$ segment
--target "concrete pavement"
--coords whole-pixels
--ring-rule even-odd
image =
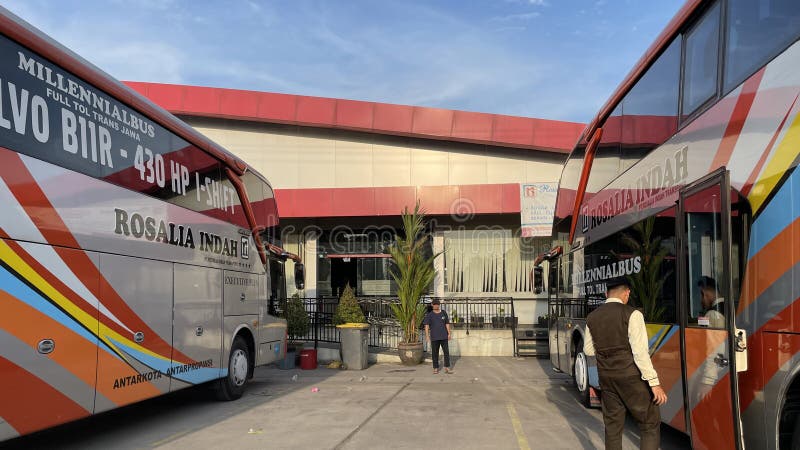
[[[342,371],[323,368],[312,371],[259,368],[245,396],[237,402],[219,403],[200,398],[200,390],[188,391],[136,405],[108,415],[103,415],[10,443],[15,448],[28,448],[43,444],[51,448],[72,448],[247,449],[285,448],[290,449],[324,448],[328,449],[409,448],[593,449],[603,447],[603,428],[600,410],[585,410],[580,404],[567,376],[551,372],[549,361],[506,357],[462,357],[455,361],[455,374],[433,375],[429,364],[411,367],[385,363],[376,364],[363,371]],[[685,448],[689,442],[677,432],[666,430],[663,449]],[[625,448],[639,448],[635,425],[629,424],[624,443]]]
[[[327,370],[286,372],[275,370],[260,371],[258,381],[267,385],[266,393],[273,392],[278,398],[210,427],[190,433],[163,445],[166,449],[205,448],[330,448],[353,449],[376,448],[508,448],[589,449],[602,448],[603,430],[601,414],[598,410],[588,411],[578,403],[569,378],[552,372],[547,361],[528,359],[476,357],[459,359],[455,365],[456,374],[433,375],[429,365],[410,368],[394,364],[373,365],[366,371],[333,371]],[[627,447],[638,448],[638,435],[632,429],[626,436]],[[230,433],[234,428],[240,430],[240,434]],[[299,375],[297,381],[290,381],[295,374]]]

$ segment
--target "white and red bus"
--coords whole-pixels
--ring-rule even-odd
[[[270,314],[268,298],[285,295],[283,263],[288,255],[277,240],[279,221],[273,191],[265,179],[251,168],[180,121],[28,25],[0,7],[0,400],[0,441],[194,385],[213,381],[221,399],[240,398],[254,367],[284,357],[287,322]]]
[[[631,285],[635,306],[642,308],[648,325],[652,358],[670,400],[661,409],[662,421],[690,435],[693,448],[800,449],[800,172],[797,168],[800,150],[800,4],[797,0],[690,0],[684,5],[592,121],[567,161],[561,177],[554,228],[554,250],[548,254],[552,320],[550,328],[551,361],[556,368],[573,375],[587,402],[597,375],[582,351],[584,317],[590,309],[604,300],[606,281],[623,276]]]

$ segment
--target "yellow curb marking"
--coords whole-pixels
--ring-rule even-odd
[[[517,413],[512,403],[508,403],[507,408],[514,430],[518,443],[520,450],[531,450],[527,439],[523,431],[521,423]]]
[[[185,435],[192,431],[191,429],[186,429],[188,430],[181,431],[167,437],[161,440],[154,442],[150,443],[153,447],[157,447],[163,444],[165,444],[176,439]]]

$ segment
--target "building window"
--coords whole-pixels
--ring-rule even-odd
[[[531,273],[536,256],[549,248],[550,238],[520,238],[518,234],[514,235],[511,230],[488,229],[484,230],[461,230],[444,232],[445,284],[445,293],[492,293],[515,292],[533,292]]]

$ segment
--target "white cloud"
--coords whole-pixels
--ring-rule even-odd
[[[524,3],[529,5],[545,7],[550,5],[548,1],[546,0],[505,0],[506,2],[513,3]]]
[[[541,16],[541,12],[532,12],[528,13],[525,13],[508,15],[500,17],[494,17],[490,20],[501,22],[518,21],[524,21],[533,19]]]
[[[244,1],[236,8],[227,3],[143,0],[104,2],[94,0],[68,5],[52,0],[5,0],[7,7],[117,78],[247,89],[569,120],[588,120],[635,60],[627,61],[629,46],[621,44],[634,25],[643,33],[651,28],[650,22],[629,21],[626,27],[616,27],[590,17],[595,2],[588,2],[587,10],[565,12],[543,0],[509,0],[476,19],[475,12],[461,14],[424,2],[280,2]],[[584,35],[575,40],[569,30],[582,30]],[[538,7],[548,7],[546,20],[538,19],[544,11]],[[603,58],[586,58],[585,54],[605,54]],[[599,33],[604,39],[593,38]]]

